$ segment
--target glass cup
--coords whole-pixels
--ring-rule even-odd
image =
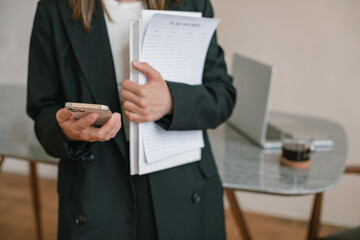
[[[282,146],[281,163],[287,166],[294,168],[308,168],[311,163],[311,155],[314,151],[313,138],[312,136],[305,135],[301,133],[294,133],[290,134],[282,134]]]

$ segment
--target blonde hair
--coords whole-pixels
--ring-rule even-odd
[[[83,24],[84,29],[86,32],[90,32],[91,28],[91,22],[92,18],[95,13],[95,9],[96,1],[98,0],[69,0],[69,3],[72,10],[72,14],[71,18],[73,21],[77,21],[81,20]],[[168,9],[167,0],[142,0],[144,3],[149,5],[150,9],[160,10],[164,10]],[[100,3],[104,9],[106,14],[110,17],[108,13],[103,0],[99,0]],[[182,0],[173,0],[170,2],[178,3]]]

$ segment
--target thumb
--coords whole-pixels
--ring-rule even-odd
[[[63,109],[58,110],[56,114],[56,118],[58,123],[59,123],[59,125],[70,119],[72,115],[70,113],[66,108],[61,108]]]
[[[154,79],[156,80],[159,75],[160,75],[158,71],[157,71],[148,64],[149,63],[144,62],[140,62],[134,61],[132,64],[133,67],[137,70],[145,74],[148,78],[148,80]]]

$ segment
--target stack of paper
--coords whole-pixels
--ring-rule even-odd
[[[200,85],[202,82],[202,76],[207,52],[210,41],[218,24],[219,19],[202,18],[201,13],[191,12],[161,11],[143,10],[141,19],[130,21],[130,62],[136,61],[147,62],[162,75],[165,80],[174,82],[185,83],[191,85]],[[130,167],[131,175],[138,174],[140,175],[173,167],[200,160],[201,158],[201,150],[204,146],[203,134],[201,130],[189,131],[165,131],[153,122],[142,123],[138,124],[131,121],[130,126]],[[147,77],[131,67],[130,74],[130,80],[140,84],[146,84]]]

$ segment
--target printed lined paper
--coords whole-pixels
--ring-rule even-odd
[[[131,23],[132,29],[132,39],[138,35],[144,35],[139,44],[131,42],[130,48],[140,48],[140,57],[135,54],[130,54],[130,61],[134,60],[139,57],[140,61],[147,62],[163,76],[164,80],[192,85],[200,85],[202,82],[202,76],[206,55],[210,41],[213,35],[219,20],[217,19],[201,18],[201,13],[186,12],[164,11],[143,10],[142,25],[141,31],[136,24],[137,20]],[[196,161],[201,159],[201,150],[204,146],[203,135],[201,130],[188,131],[165,131],[153,122],[139,124],[131,123],[130,130],[130,148],[131,174],[143,174],[160,170]],[[146,84],[147,79],[145,75],[140,73],[136,76],[130,74],[131,80],[141,84]]]

